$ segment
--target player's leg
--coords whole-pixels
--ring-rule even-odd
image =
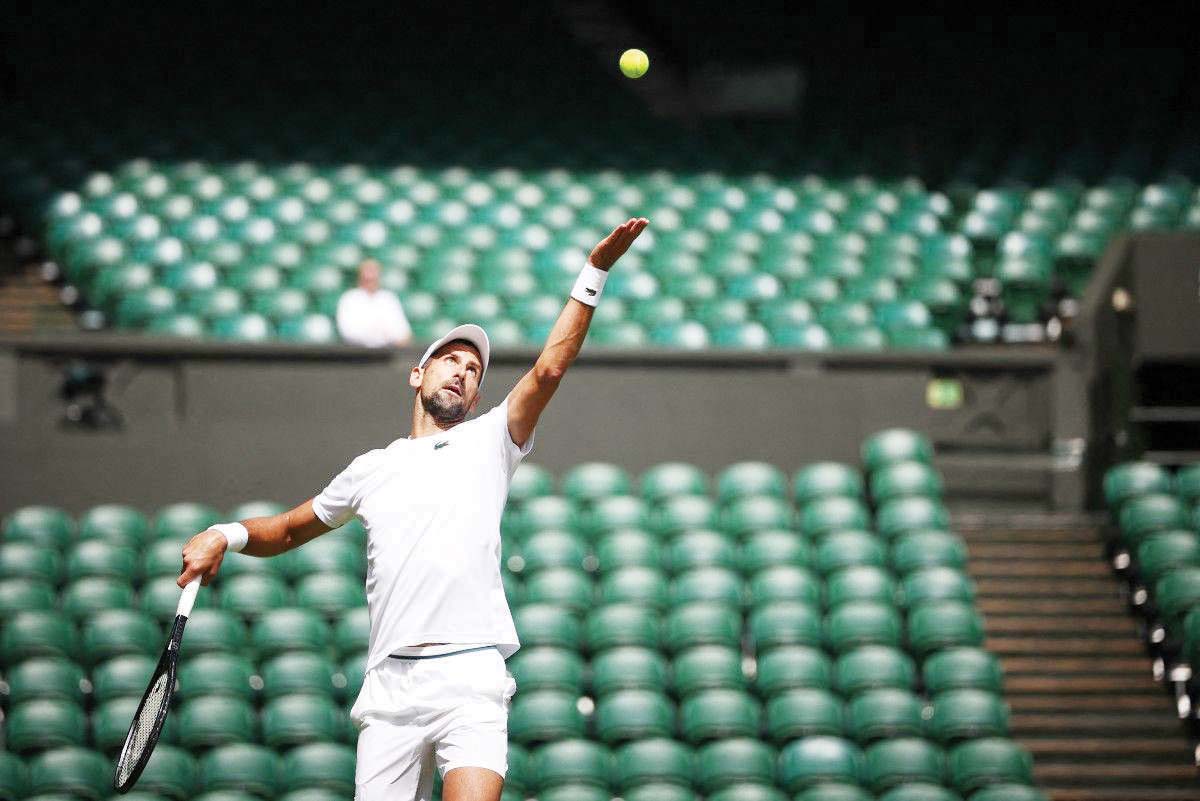
[[[460,767],[448,771],[443,777],[442,801],[499,801],[504,783],[504,778],[491,769],[476,767]]]

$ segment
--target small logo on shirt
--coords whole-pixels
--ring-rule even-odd
[[[444,440],[434,444],[433,449],[436,450],[440,449],[445,446],[449,444],[449,440]]]
[[[594,289],[584,287],[585,291],[589,296],[595,296],[598,292]]]

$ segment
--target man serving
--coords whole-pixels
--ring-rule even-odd
[[[513,472],[532,448],[537,421],[580,350],[610,268],[648,225],[641,217],[622,224],[594,248],[536,362],[498,406],[468,422],[464,422],[477,405],[490,351],[487,334],[477,325],[459,325],[430,345],[407,379],[415,391],[411,435],[355,458],[319,495],[282,514],[217,525],[192,537],[184,548],[181,588],[198,575],[207,586],[228,550],[264,557],[278,555],[359,517],[368,531],[366,587],[371,626],[365,680],[350,714],[359,729],[356,774],[356,801],[431,798],[435,764],[444,779],[444,801],[499,801],[507,764],[507,713],[515,685],[503,661],[520,647],[501,581],[499,525]]]

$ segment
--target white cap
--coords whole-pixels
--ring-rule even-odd
[[[426,363],[437,350],[447,343],[456,340],[466,340],[475,346],[480,354],[482,370],[479,379],[479,385],[481,386],[489,363],[490,343],[487,335],[483,328],[474,324],[463,324],[455,327],[431,344],[419,361],[418,367],[424,367]]]

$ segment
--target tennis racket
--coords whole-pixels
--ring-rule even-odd
[[[134,716],[117,760],[113,784],[117,792],[124,793],[131,789],[140,777],[160,737],[169,709],[175,686],[177,665],[185,624],[191,612],[202,579],[198,577],[187,584],[182,592],[169,638],[144,695]]]

